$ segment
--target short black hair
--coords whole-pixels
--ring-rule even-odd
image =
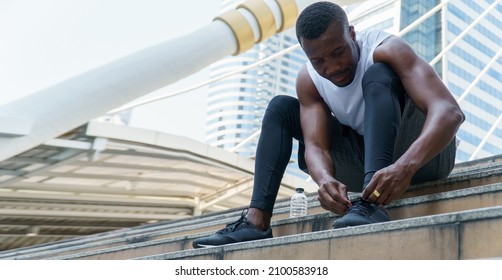
[[[301,44],[301,38],[310,40],[315,39],[325,32],[328,27],[334,22],[343,26],[348,29],[349,25],[346,13],[340,6],[334,3],[325,1],[322,1],[311,4],[302,11],[299,16],[296,23],[296,37]]]

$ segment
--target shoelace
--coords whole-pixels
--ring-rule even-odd
[[[347,211],[350,212],[355,212],[359,211],[364,213],[364,215],[368,215],[371,209],[370,208],[371,204],[366,201],[362,199],[360,199],[358,200],[352,204],[352,207]]]
[[[231,232],[235,231],[236,228],[245,223],[247,223],[247,220],[246,216],[248,212],[248,210],[247,208],[242,211],[241,216],[238,221],[225,225],[227,226],[223,229],[218,231],[217,233],[222,233]]]

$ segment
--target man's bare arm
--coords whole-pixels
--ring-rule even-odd
[[[343,214],[351,204],[347,197],[347,187],[335,179],[335,174],[334,165],[330,155],[330,125],[331,117],[329,110],[319,94],[312,81],[305,66],[300,71],[298,75],[296,85],[297,93],[300,103],[300,114],[302,130],[305,144],[305,158],[311,178],[319,185],[319,200],[323,208],[338,214]]]

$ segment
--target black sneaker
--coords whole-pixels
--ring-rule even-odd
[[[360,200],[355,201],[344,216],[336,220],[333,224],[333,229],[337,229],[346,227],[363,225],[368,224],[384,222],[390,221],[390,218],[387,212],[383,207],[372,204],[362,199],[358,199]]]
[[[213,247],[228,244],[247,241],[269,238],[273,237],[271,228],[269,227],[265,232],[259,229],[248,221],[246,217],[247,209],[242,212],[240,219],[233,223],[228,224],[224,229],[218,231],[214,234],[210,236],[196,239],[192,242],[193,248],[202,248]]]

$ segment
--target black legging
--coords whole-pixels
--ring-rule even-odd
[[[365,104],[364,127],[364,142],[369,144],[365,144],[364,175],[363,189],[369,183],[375,172],[391,164],[393,158],[395,141],[401,121],[401,115],[404,108],[405,92],[401,82],[399,78],[392,69],[385,64],[381,63],[376,63],[367,69],[362,81],[363,93]]]
[[[404,105],[404,90],[399,79],[393,71],[385,64],[378,63],[371,66],[365,73],[362,84],[365,102],[364,135],[365,146],[360,140],[358,145],[364,145],[364,182],[361,190],[366,186],[375,172],[391,164],[393,160],[394,147]],[[300,109],[298,100],[290,96],[280,95],[274,97],[269,104],[265,113],[256,154],[254,187],[250,207],[264,210],[272,213],[281,181],[292,152],[292,138],[297,139],[303,146],[303,136],[300,123]],[[338,123],[335,118],[332,130],[332,135],[345,135],[344,130],[351,129]],[[303,153],[298,155],[303,158]],[[336,141],[331,145],[337,145]]]
[[[254,185],[250,208],[258,208],[266,211],[272,213],[280,184],[284,173],[292,153],[292,137],[303,142],[303,137],[300,124],[300,114],[299,103],[297,99],[290,96],[278,95],[273,98],[268,105],[263,119],[261,132],[256,153]]]

